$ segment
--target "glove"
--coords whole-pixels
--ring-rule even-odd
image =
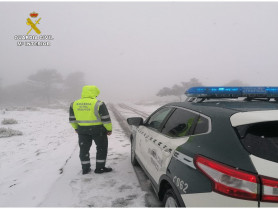
[[[110,136],[112,133],[112,131],[107,131],[107,135]]]

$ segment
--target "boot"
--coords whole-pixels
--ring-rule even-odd
[[[88,174],[91,170],[91,168],[87,169],[84,169],[82,172],[83,176],[85,174]]]
[[[95,171],[94,172],[98,174],[109,172],[113,171],[112,170],[112,168],[108,167],[102,167],[104,168],[95,169]]]

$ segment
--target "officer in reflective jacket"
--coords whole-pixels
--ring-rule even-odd
[[[79,155],[81,162],[83,174],[87,174],[91,171],[90,156],[90,148],[92,144],[92,139],[95,142],[97,151],[96,154],[96,166],[95,173],[101,173],[108,172],[112,171],[112,168],[105,167],[106,159],[107,155],[108,141],[108,136],[112,134],[112,125],[108,110],[107,109],[105,104],[97,99],[96,98],[100,93],[99,89],[95,86],[84,86],[82,90],[82,98],[72,103],[70,107],[69,114],[69,120],[72,126],[78,134],[80,151],[80,155]]]

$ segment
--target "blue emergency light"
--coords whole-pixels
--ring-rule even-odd
[[[255,98],[278,98],[278,87],[193,87],[189,89],[188,89],[185,93],[187,97],[204,98],[236,98],[240,97]]]

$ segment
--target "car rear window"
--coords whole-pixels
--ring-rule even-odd
[[[278,121],[273,121],[275,122],[264,122],[252,124],[244,125],[236,127],[238,133],[240,137],[241,142],[247,151],[252,154],[258,157],[268,160],[276,162],[278,162]]]

